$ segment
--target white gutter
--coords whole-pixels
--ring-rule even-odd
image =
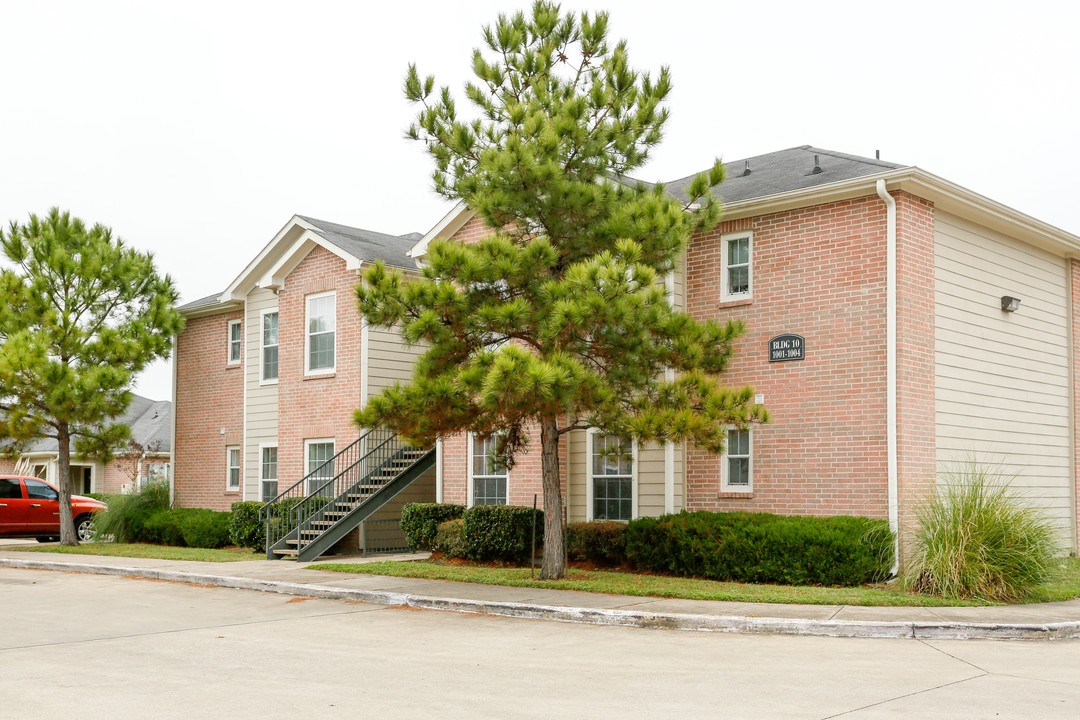
[[[897,576],[900,564],[897,430],[897,307],[896,303],[897,265],[896,206],[894,198],[887,192],[885,179],[877,179],[876,186],[877,194],[885,202],[887,210],[887,277],[886,294],[887,316],[886,334],[887,396],[886,419],[887,445],[888,509],[889,526],[894,535],[894,563],[890,571],[891,576]]]

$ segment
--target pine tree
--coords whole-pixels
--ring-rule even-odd
[[[673,270],[693,231],[714,226],[722,210],[712,191],[724,178],[719,160],[690,184],[687,199],[677,200],[663,188],[627,180],[661,140],[671,79],[667,67],[654,76],[631,69],[625,41],[608,45],[608,14],[562,14],[558,5],[537,1],[529,14],[502,15],[482,32],[486,51],[473,51],[474,80],[464,87],[476,117],[460,120],[452,92],[409,66],[404,94],[421,108],[408,136],[422,142],[434,161],[435,191],[473,209],[492,231],[490,237],[471,244],[437,240],[429,245],[421,278],[412,278],[378,263],[367,271],[357,291],[360,310],[376,326],[400,326],[407,342],[427,345],[409,385],[390,388],[356,413],[361,427],[385,425],[418,442],[457,432],[499,433],[499,450],[511,465],[538,426],[544,490],[545,532],[542,578],[558,578],[566,574],[558,449],[561,436],[576,429],[594,427],[616,436],[662,442],[687,440],[721,453],[728,428],[767,419],[749,388],[725,389],[718,382],[742,325],[699,322],[672,308],[663,280]]]
[[[129,247],[102,224],[87,228],[83,222],[54,207],[45,218],[31,214],[28,224],[11,223],[6,233],[0,228],[0,245],[11,267],[0,269],[0,377],[0,438],[16,450],[21,443],[42,437],[57,440],[62,545],[78,545],[71,510],[70,450],[73,442],[77,452],[106,458],[130,437],[130,429],[111,420],[123,413],[132,400],[130,389],[134,376],[153,360],[167,356],[184,320],[173,308],[178,296],[170,277],[157,274],[152,255]]]

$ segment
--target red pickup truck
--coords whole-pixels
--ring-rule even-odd
[[[0,474],[0,537],[19,537],[36,538],[41,542],[59,539],[60,531],[59,504],[59,492],[54,486],[38,478]],[[106,509],[106,504],[88,497],[72,495],[72,512],[78,539],[84,542],[92,539],[92,518],[94,513]]]

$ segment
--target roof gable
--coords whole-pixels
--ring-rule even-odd
[[[285,276],[316,246],[321,246],[345,260],[349,268],[358,269],[363,263],[379,260],[398,267],[414,268],[415,264],[406,254],[421,236],[416,232],[398,236],[362,229],[298,215],[294,215],[231,283],[223,292],[193,301],[177,308],[187,316],[209,315],[233,307],[256,287],[279,287]]]

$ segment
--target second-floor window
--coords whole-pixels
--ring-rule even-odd
[[[228,323],[229,344],[228,345],[228,363],[231,365],[239,363],[241,359],[242,341],[242,322],[239,320],[233,320]]]
[[[278,378],[278,312],[269,312],[262,315],[262,346],[261,377],[262,381],[271,381],[276,382]]]
[[[735,233],[722,236],[722,259],[721,300],[749,299],[752,295],[752,233]]]
[[[307,297],[306,368],[307,373],[321,373],[335,371],[336,304],[336,297],[334,293],[319,294]]]

